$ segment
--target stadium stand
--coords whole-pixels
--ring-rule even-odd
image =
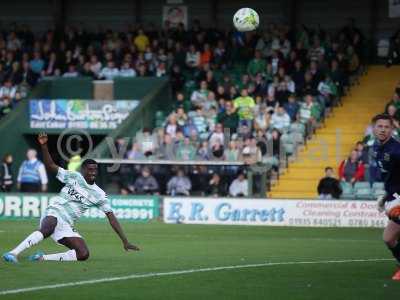
[[[360,79],[360,84],[351,89],[351,93],[343,99],[343,106],[336,108],[333,114],[326,122],[324,128],[319,129],[307,146],[299,155],[296,161],[290,165],[287,173],[282,176],[278,185],[272,188],[271,196],[285,198],[315,198],[318,181],[322,176],[324,168],[329,165],[339,167],[339,161],[348,156],[351,150],[355,149],[355,142],[364,135],[365,129],[374,115],[384,110],[386,102],[381,99],[389,99],[393,94],[393,87],[398,84],[400,70],[398,66],[388,69],[382,66],[373,66],[368,69],[368,74]],[[381,183],[372,178],[373,166],[369,165],[361,181],[353,185],[347,182],[342,182],[342,199],[369,199],[383,193],[383,188]],[[369,136],[364,139],[366,147],[371,145]]]

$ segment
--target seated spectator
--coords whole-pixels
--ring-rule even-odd
[[[181,142],[178,146],[176,154],[177,159],[182,161],[194,160],[196,156],[196,149],[192,144],[189,138],[187,137],[185,137],[182,144]]]
[[[186,54],[186,67],[191,70],[197,69],[200,65],[201,62],[200,57],[200,53],[193,44],[189,46],[189,50]]]
[[[300,106],[297,101],[296,98],[295,94],[291,94],[288,99],[288,101],[284,106],[284,108],[288,115],[289,115],[292,122],[296,119]]]
[[[12,82],[10,79],[6,79],[3,85],[0,89],[0,103],[3,103],[4,106],[8,106],[11,102],[11,104],[18,100],[22,99],[17,91],[17,86],[13,86]]]
[[[205,43],[203,47],[203,51],[201,52],[200,59],[200,65],[202,66],[211,62],[212,56],[212,52],[208,43]]]
[[[225,159],[224,152],[224,146],[222,142],[221,144],[219,140],[216,140],[212,146],[211,147],[211,160],[223,160]]]
[[[167,184],[167,194],[173,196],[189,196],[192,185],[190,179],[187,177],[182,169],[178,169],[178,170],[175,176],[170,179]]]
[[[112,61],[108,61],[106,67],[102,68],[98,76],[99,78],[100,79],[113,80],[113,78],[119,76],[119,72],[118,68],[115,67],[115,63]]]
[[[219,124],[216,124],[215,128],[209,137],[209,141],[210,147],[213,147],[215,143],[223,144],[225,139],[224,134],[224,129],[222,125],[223,124],[217,123]]]
[[[159,157],[160,159],[169,160],[176,160],[176,147],[177,147],[172,138],[170,134],[167,133],[164,135],[164,139],[159,148]]]
[[[157,66],[155,72],[155,76],[157,77],[161,77],[166,76],[167,72],[166,68],[166,64],[164,62],[160,62]]]
[[[254,129],[257,130],[261,129],[262,130],[266,130],[269,128],[271,121],[271,114],[265,104],[262,104],[259,109],[255,116],[254,121]]]
[[[74,64],[71,64],[68,66],[68,70],[61,76],[65,78],[69,78],[78,77],[79,75],[79,73],[78,73]]]
[[[180,127],[178,123],[177,125],[177,120],[176,113],[175,115],[174,113],[169,116],[167,123],[165,127],[165,133],[168,134],[174,139],[176,138],[176,135],[178,131],[182,130],[181,125]]]
[[[31,68],[33,72],[39,75],[40,75],[42,71],[44,68],[44,61],[41,57],[41,55],[39,51],[35,51],[33,54],[33,58],[29,63]]]
[[[231,134],[235,133],[239,124],[239,117],[233,105],[232,101],[226,101],[224,105],[224,110],[218,114],[217,118],[217,122],[221,124],[222,124],[223,128],[225,129],[229,129]]]
[[[229,143],[228,149],[225,152],[225,159],[228,161],[237,161],[239,158],[240,152],[238,148],[237,144],[235,140],[231,140]]]
[[[174,110],[176,110],[181,107],[183,108],[185,113],[189,112],[191,106],[190,101],[186,100],[184,94],[181,92],[177,92],[176,96],[176,100],[174,104],[173,105]]]
[[[261,161],[262,159],[262,154],[260,148],[258,147],[256,138],[252,137],[253,138],[247,138],[245,141],[243,149],[240,158],[247,164],[254,164]]]
[[[247,70],[250,76],[254,77],[259,73],[261,73],[265,71],[266,67],[266,61],[262,58],[261,53],[261,51],[257,50],[256,49],[254,56],[254,58],[248,63]]]
[[[92,55],[90,58],[90,70],[94,73],[96,77],[98,77],[101,71],[102,67],[102,63],[98,61],[98,57],[96,55]]]
[[[190,99],[193,106],[196,107],[203,107],[207,101],[209,92],[207,82],[203,80],[203,81],[200,82],[200,88],[197,90],[193,91],[193,92]]]
[[[330,77],[331,76],[325,76],[325,80],[320,82],[317,89],[318,89],[319,95],[319,99],[323,106],[328,107],[328,108],[332,106],[332,102],[338,95],[337,88],[336,86]]]
[[[197,151],[197,156],[199,160],[208,160],[210,159],[209,146],[208,141],[203,141],[200,145]]]
[[[278,129],[280,132],[284,132],[288,130],[291,122],[290,117],[282,106],[279,106],[276,112],[271,116],[271,120],[270,124],[272,128]]]
[[[184,127],[188,120],[188,117],[186,113],[185,112],[183,107],[178,107],[176,110],[176,116],[177,122],[179,126]]]
[[[233,180],[229,187],[229,195],[233,197],[244,197],[248,196],[248,191],[249,187],[248,186],[248,182],[243,172],[240,172],[235,180]]]
[[[254,99],[248,95],[248,90],[244,87],[241,91],[241,96],[237,98],[233,101],[235,109],[237,110],[241,126],[243,124],[244,124],[251,128],[254,117],[253,113],[253,109],[255,105]]]
[[[201,138],[206,138],[208,137],[207,128],[207,122],[206,118],[204,114],[204,110],[200,107],[199,107],[191,114],[190,118],[192,119],[193,123],[197,130],[197,131]]]
[[[215,173],[214,173],[208,183],[208,185],[206,193],[207,196],[216,197],[222,197],[226,195],[225,191],[226,189],[225,185],[223,183],[219,174]]]
[[[334,178],[334,173],[333,168],[329,167],[325,167],[325,177],[320,180],[317,188],[319,196],[319,199],[339,199],[341,194],[342,194],[342,190],[338,179]]]
[[[138,143],[133,143],[131,148],[127,153],[126,157],[127,159],[136,160],[143,160],[145,157],[143,153],[140,148],[140,144]]]
[[[344,181],[349,182],[353,184],[358,181],[363,181],[364,179],[365,168],[363,162],[358,159],[358,155],[357,151],[353,150],[349,158],[342,161],[339,167],[339,177],[341,181]]]
[[[314,103],[314,99],[312,95],[309,94],[305,96],[305,102],[303,102],[300,108],[300,121],[303,123],[309,123],[315,128],[320,119],[321,114],[320,107],[315,101]]]
[[[369,154],[368,147],[365,147],[364,143],[361,141],[359,141],[356,143],[355,150],[357,152],[358,158],[363,164],[368,164],[369,162]]]
[[[141,134],[138,134],[136,139],[140,146],[140,148],[143,154],[147,157],[154,155],[157,149],[157,142],[155,137],[152,133],[152,131],[148,128],[144,128]]]
[[[122,65],[118,76],[125,77],[134,77],[136,76],[136,72],[131,66],[129,62],[124,62]]]
[[[134,44],[140,52],[144,52],[147,47],[149,46],[150,42],[148,36],[145,34],[143,29],[141,27],[138,31],[137,35],[134,39],[133,42]]]
[[[137,194],[158,194],[159,189],[159,185],[156,179],[155,178],[151,173],[150,169],[147,167],[143,167],[141,171],[141,175],[135,180],[134,184],[130,188],[131,191]]]

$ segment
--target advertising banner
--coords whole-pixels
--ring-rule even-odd
[[[29,111],[29,116],[30,128],[35,129],[67,129],[72,128],[97,130],[95,129],[108,130],[112,130],[118,127],[138,105],[140,101],[134,100],[116,100],[112,101],[94,100],[83,100],[73,99],[69,100],[65,99],[49,100],[40,99],[38,100],[30,100]]]
[[[183,5],[167,5],[163,6],[163,17],[162,21],[164,25],[167,21],[171,27],[177,27],[180,23],[184,24],[184,27],[187,28],[188,22],[188,17],[187,6]]]
[[[387,219],[385,215],[378,212],[374,201],[360,201],[342,200],[338,201],[304,200],[285,200],[251,199],[213,198],[202,198],[168,197],[164,199],[164,223],[200,224],[250,225],[287,226],[326,227],[384,227],[387,223]]]
[[[53,198],[57,194],[24,194],[20,193],[16,194],[0,193],[0,220],[6,218],[14,219],[27,218],[38,218],[43,214],[47,207],[53,200]],[[159,215],[159,198],[155,196],[117,196],[109,195],[108,198],[115,215],[118,219],[141,222],[145,222],[158,217]],[[105,214],[97,208],[91,208],[85,212],[83,219],[91,220],[96,219],[101,219],[105,218]]]

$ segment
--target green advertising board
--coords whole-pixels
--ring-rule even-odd
[[[57,194],[46,194],[42,193],[38,194],[8,193],[0,193],[0,219],[6,219],[37,218],[41,216]],[[108,197],[111,206],[117,218],[123,220],[138,222],[146,222],[156,218],[159,216],[159,207],[160,199],[156,196],[138,196],[134,195],[130,196],[110,195]],[[82,219],[89,220],[104,219],[105,217],[104,213],[96,208],[92,208],[86,211]]]

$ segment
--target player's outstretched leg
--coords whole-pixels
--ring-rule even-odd
[[[400,235],[400,225],[396,223],[393,221],[389,221],[388,225],[387,226],[384,231],[383,238],[384,241],[387,246],[392,253],[397,262],[399,268],[392,278],[394,280],[400,280],[400,239],[399,241]]]
[[[41,260],[54,261],[83,261],[89,259],[89,251],[87,246],[85,242],[82,238],[76,237],[66,237],[59,240],[57,242],[69,248],[70,250],[62,253],[48,254],[46,255],[42,253],[37,253],[29,258],[32,260],[38,260],[43,261]]]
[[[57,218],[52,216],[46,216],[41,222],[40,230],[36,231],[32,233],[26,238],[16,247],[12,250],[10,252],[6,253],[2,256],[5,261],[10,262],[14,262],[14,263],[18,262],[18,255],[27,249],[41,242],[45,238],[49,237],[53,233],[55,228],[57,225]]]

